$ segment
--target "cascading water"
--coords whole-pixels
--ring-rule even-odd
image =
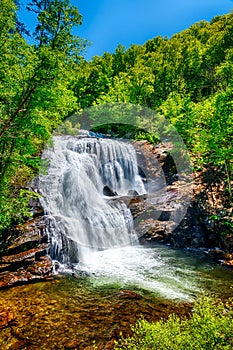
[[[61,263],[60,267],[64,269],[71,264],[74,272],[80,275],[80,270],[95,287],[106,287],[142,289],[151,291],[160,296],[171,299],[190,300],[202,290],[211,290],[217,283],[208,272],[213,267],[208,263],[192,256],[189,252],[180,252],[164,246],[155,246],[145,247],[138,244],[134,233],[133,220],[129,210],[121,198],[129,193],[144,194],[145,190],[142,180],[138,173],[138,167],[134,147],[128,143],[109,139],[100,139],[88,137],[56,136],[53,140],[53,145],[44,152],[43,157],[49,164],[46,175],[40,175],[39,189],[42,195],[42,202],[48,221],[47,226],[52,245],[51,256]],[[110,197],[116,192],[119,196]]]
[[[100,139],[87,137],[55,136],[53,140],[53,147],[45,151],[43,157],[49,161],[47,175],[41,175],[40,182],[40,190],[43,196],[42,202],[49,219],[49,231],[52,243],[52,257],[62,262],[74,262],[82,261],[89,250],[99,250],[119,246],[129,245],[136,240],[131,213],[123,201],[104,196],[106,189],[113,194],[126,195],[131,191],[135,191],[139,194],[145,193],[144,185],[139,175],[135,150],[131,144],[108,139]]]

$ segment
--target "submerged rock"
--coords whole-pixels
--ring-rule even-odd
[[[120,290],[122,291],[118,291],[116,294],[119,298],[124,299],[134,299],[138,300],[142,299],[142,296],[139,294],[131,290]]]
[[[7,327],[13,323],[15,318],[14,314],[13,313],[13,312],[6,310],[0,308],[0,329],[3,329]]]

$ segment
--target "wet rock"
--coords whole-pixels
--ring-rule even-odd
[[[170,155],[173,145],[169,142],[161,143],[153,146],[146,141],[136,141],[134,146],[138,149],[137,154],[143,168],[147,169],[147,179],[154,190],[154,195],[150,193],[145,201],[129,202],[129,207],[134,219],[137,224],[137,232],[142,241],[156,241],[164,243],[168,243],[176,247],[183,248],[187,247],[200,248],[213,248],[217,246],[226,254],[233,252],[233,211],[225,201],[226,194],[223,177],[220,173],[217,180],[217,172],[208,168],[206,171],[193,173],[193,180],[186,178],[186,175],[178,176],[174,163]],[[162,177],[166,179],[165,184],[161,182]],[[223,261],[231,261],[224,258],[224,254],[222,255]],[[214,257],[218,261],[222,259]],[[153,160],[153,156],[158,162]],[[140,224],[136,220],[141,220]]]
[[[46,224],[44,218],[38,216],[25,223],[4,232],[0,244],[0,288],[13,286],[14,285],[51,278],[53,274],[53,264],[51,259],[48,255],[50,248],[46,231]]]
[[[113,204],[111,205],[116,205],[118,201],[119,202],[124,202],[129,208],[134,219],[135,218],[139,215],[139,214],[143,212],[144,205],[148,195],[147,194],[143,194],[141,195],[131,196],[131,195],[112,197],[108,200]]]
[[[136,231],[138,235],[138,236],[142,236],[144,239],[148,240],[159,239],[157,240],[164,239],[164,238],[166,227],[163,223],[161,223],[157,220],[153,220],[152,218],[144,221],[140,222],[138,226],[136,226]]]
[[[48,237],[46,231],[46,224],[43,217],[36,217],[38,218],[32,219],[21,225],[16,226],[9,230],[7,230],[2,234],[0,244],[0,258],[4,254],[10,255],[16,254],[20,252],[25,251],[36,246],[41,243],[44,243],[48,241]]]
[[[225,235],[221,235],[221,237],[223,244],[224,250],[228,253],[229,253],[233,254],[233,232],[231,233],[229,233]]]
[[[221,265],[226,267],[233,268],[233,254],[226,253],[226,252],[218,248],[214,249],[209,249],[207,252],[208,256],[209,256],[215,260],[217,262],[221,262]]]
[[[208,251],[208,255],[214,259],[216,261],[224,260],[225,256],[225,252],[219,249],[211,249]]]
[[[44,243],[39,245],[38,246],[38,247],[28,250],[24,252],[21,252],[17,254],[12,255],[2,256],[1,261],[1,262],[11,264],[15,264],[19,265],[22,261],[26,262],[27,261],[32,261],[31,257],[34,260],[39,260],[37,259],[41,253],[42,256],[48,253],[49,245]]]
[[[117,193],[115,192],[110,188],[108,186],[104,186],[103,190],[103,194],[106,196],[112,197],[113,196],[117,196]]]
[[[36,261],[34,260],[31,264],[20,267],[15,269],[15,271],[7,271],[0,273],[0,288],[9,287],[20,284],[24,284],[30,282],[34,282],[53,278],[53,264],[51,258],[48,256],[43,256]]]
[[[40,216],[43,216],[44,214],[44,210],[41,205],[39,201],[40,200],[38,200],[31,198],[29,203],[31,214],[32,212],[33,218]]]
[[[222,266],[227,267],[233,269],[233,259],[231,260],[225,260],[222,264]]]

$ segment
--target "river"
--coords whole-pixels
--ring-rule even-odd
[[[118,338],[120,334],[126,335],[130,333],[130,324],[135,323],[139,316],[151,321],[167,317],[172,311],[181,316],[187,315],[191,310],[191,303],[199,295],[204,292],[214,294],[226,298],[232,295],[232,273],[215,264],[200,252],[177,250],[164,246],[157,245],[153,247],[127,247],[101,252],[82,266],[77,266],[73,273],[63,270],[51,281],[19,286],[6,290],[0,290],[0,317],[3,311],[8,312],[10,322],[0,330],[0,349],[87,349],[94,344],[101,344],[98,349],[113,348],[114,340]]]

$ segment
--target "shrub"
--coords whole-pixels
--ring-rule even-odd
[[[232,301],[230,300],[225,304],[221,301],[208,296],[204,296],[197,301],[194,305],[193,311],[189,319],[180,319],[177,315],[171,314],[167,321],[163,320],[155,323],[150,323],[142,319],[138,321],[136,325],[132,327],[133,332],[133,336],[129,338],[122,338],[116,343],[115,350],[175,350],[198,350],[202,349],[211,350],[224,350],[233,348],[233,318]]]

